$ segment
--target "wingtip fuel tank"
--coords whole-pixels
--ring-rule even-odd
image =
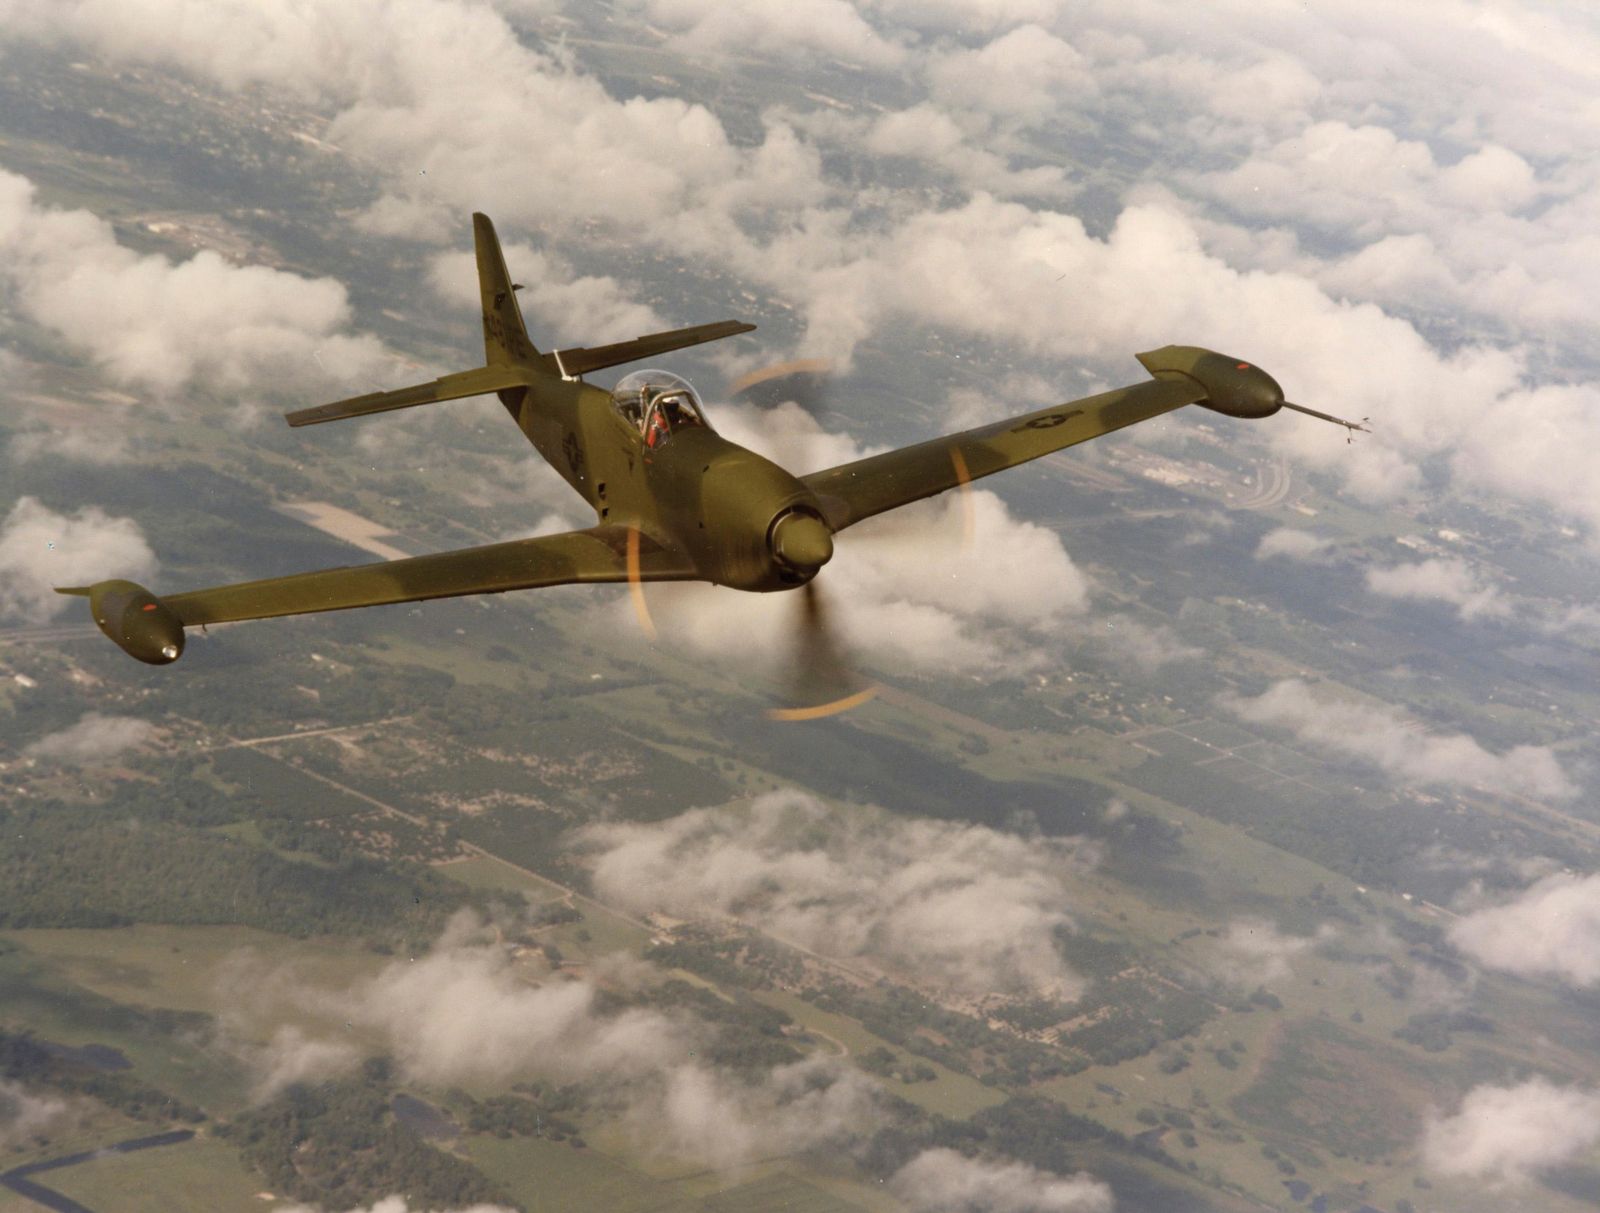
[[[182,622],[171,608],[144,587],[127,580],[108,580],[83,589],[67,589],[60,592],[89,597],[92,617],[100,630],[132,657],[151,665],[170,664],[181,656],[185,646],[185,635]]]
[[[1206,398],[1195,403],[1232,417],[1256,419],[1273,415],[1284,405],[1284,392],[1272,377],[1253,364],[1199,347],[1171,345],[1135,355],[1155,378],[1188,378],[1206,389]]]

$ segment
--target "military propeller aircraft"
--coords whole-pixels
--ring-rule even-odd
[[[829,646],[813,580],[833,555],[835,535],[868,518],[1192,403],[1238,418],[1263,418],[1287,407],[1357,430],[1363,427],[1287,402],[1274,378],[1245,361],[1195,347],[1173,345],[1136,355],[1152,379],[799,477],[717,434],[689,383],[664,371],[642,370],[625,375],[610,392],[584,382],[584,374],[753,330],[753,325],[731,320],[657,333],[611,345],[540,352],[529,339],[492,222],[482,213],[473,215],[486,365],[415,386],[365,395],[287,414],[290,426],[307,426],[495,392],[528,440],[594,510],[597,524],[587,529],[393,561],[329,569],[161,596],[125,579],[57,591],[86,597],[97,626],[130,656],[155,666],[173,662],[184,652],[186,627],[576,583],[702,581],[758,593],[807,588],[804,646],[820,661]]]

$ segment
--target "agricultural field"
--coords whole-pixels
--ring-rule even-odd
[[[131,1213],[162,1213],[175,1209],[213,1209],[221,1213],[242,1213],[264,1207],[258,1178],[241,1166],[235,1150],[222,1143],[202,1137],[186,1143],[136,1154],[102,1157],[62,1171],[44,1173],[40,1179],[62,1194],[90,1208],[113,1208]]]
[[[1523,990],[1488,982],[1489,1022],[1430,1036],[1428,1050],[1395,1038],[1419,1013],[1406,984],[1435,929],[1415,904],[1317,861],[1329,844],[1290,826],[1329,817],[1329,791],[1273,800],[1283,821],[1268,839],[1238,831],[1256,775],[1231,776],[1224,763],[1241,752],[1275,779],[1302,778],[1319,764],[1228,722],[1201,716],[1151,729],[1086,727],[1096,750],[1037,745],[1032,730],[984,725],[985,747],[958,764],[932,757],[963,719],[909,689],[820,734],[834,791],[896,785],[890,805],[918,803],[952,820],[993,823],[1021,804],[1048,833],[1089,832],[1103,849],[1099,863],[1061,877],[1080,913],[1062,954],[1093,979],[1094,1002],[975,1025],[970,1049],[901,1034],[894,1004],[815,999],[848,971],[802,956],[796,968],[718,944],[668,952],[727,998],[745,989],[794,1021],[802,1054],[887,1065],[882,1088],[930,1118],[966,1121],[1018,1091],[994,1064],[1003,1049],[1021,1074],[1060,1064],[1067,1072],[1024,1085],[1145,1150],[1113,1163],[1225,1210],[1239,1197],[1278,1200],[1287,1179],[1323,1192],[1408,1195],[1414,1173],[1393,1146],[1472,1084],[1528,1063],[1518,1035],[1499,1026],[1534,1018],[1570,1032],[1574,1009]],[[627,804],[644,824],[705,803],[736,802],[741,772],[762,771],[758,731],[683,733],[694,712],[674,712],[674,741],[643,740],[626,732],[644,718],[615,691],[530,727],[537,746],[517,749],[494,708],[502,691],[491,682],[454,686],[451,713],[361,724],[352,705],[259,742],[248,716],[219,729],[173,721],[162,745],[199,757],[185,788],[195,823],[301,866],[334,870],[356,856],[420,866],[471,905],[528,917],[529,980],[555,955],[575,975],[622,952],[649,956],[682,929],[669,918],[650,923],[596,900],[582,859],[552,851],[569,829],[610,805]],[[204,1042],[238,997],[229,974],[281,972],[308,986],[354,986],[392,962],[394,946],[352,922],[352,933],[291,936],[254,927],[248,913],[181,910],[169,925],[12,928],[5,962],[28,982],[11,986],[6,1023],[68,1046],[103,1044],[128,1057],[141,1079],[226,1119],[251,1099],[236,1065]],[[589,1115],[590,1151],[520,1138],[463,1138],[453,1147],[527,1208],[578,1208],[597,1198],[703,1209],[709,1196],[646,1168],[630,1175],[592,1152],[627,1158],[634,1137]],[[1217,984],[1216,967],[1235,941],[1216,925],[1219,906],[1256,924],[1296,959]],[[330,636],[294,681],[349,677],[373,659]],[[326,1032],[335,1021],[282,1006],[249,1026],[258,1045],[282,1028]],[[821,1208],[872,1207],[807,1179],[799,1161],[793,1196]],[[100,774],[90,797],[124,797],[150,775]],[[157,1152],[104,1162],[83,1193],[124,1165],[157,1166]],[[471,641],[446,629],[430,643],[436,657]],[[183,1148],[200,1160],[234,1147],[212,1138]],[[657,808],[628,794],[642,780],[670,799]],[[174,1038],[151,1026],[163,1014],[191,1017]],[[204,804],[239,804],[242,790],[252,795],[219,826]],[[1111,800],[1128,806],[1110,828],[1096,817]],[[377,668],[416,678],[387,648]],[[116,666],[95,661],[93,677],[115,686]],[[773,787],[793,776],[780,767],[759,777]],[[911,1065],[925,1066],[932,1080],[904,1081]],[[1217,799],[1192,794],[1202,771]],[[1382,943],[1401,927],[1419,943]],[[264,1182],[235,1167],[242,1189]],[[520,1168],[539,1158],[539,1183]]]

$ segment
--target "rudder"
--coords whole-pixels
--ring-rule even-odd
[[[540,357],[540,353],[529,340],[493,224],[484,213],[473,213],[476,256],[482,301],[482,315],[487,365],[493,366],[534,364]]]

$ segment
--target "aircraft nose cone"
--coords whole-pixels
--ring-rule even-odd
[[[826,524],[812,515],[800,513],[789,513],[780,518],[773,528],[771,543],[774,555],[781,563],[798,570],[816,570],[827,562],[833,554],[832,534]]]

